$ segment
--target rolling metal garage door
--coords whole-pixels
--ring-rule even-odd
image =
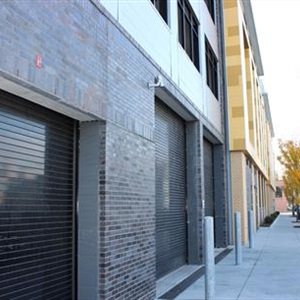
[[[155,143],[156,145],[156,261],[157,279],[186,263],[187,250],[186,247],[186,184],[185,137],[185,122],[179,116],[166,106],[158,101],[156,101]]]
[[[0,91],[0,299],[72,299],[73,288],[74,250],[74,135],[75,124],[73,120],[8,94]]]
[[[215,215],[214,202],[214,174],[213,167],[214,169],[213,162],[213,146],[210,142],[205,139],[203,141],[204,169],[204,178],[205,200],[205,215],[208,216],[213,216]]]

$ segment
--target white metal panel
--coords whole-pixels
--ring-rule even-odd
[[[221,116],[220,103],[213,94],[209,87],[207,86],[206,77],[206,61],[205,36],[206,36],[218,60],[219,49],[218,51],[218,41],[217,28],[215,24],[212,19],[212,18],[204,1],[200,1],[201,10],[201,45],[202,55],[201,60],[203,68],[202,69],[204,81],[204,90],[203,94],[204,102],[202,111],[204,114],[212,123],[218,130],[221,130]]]
[[[121,24],[145,50],[162,68],[167,74],[171,76],[171,36],[170,29],[162,18],[159,13],[149,0],[130,1],[120,0],[119,3],[119,21]]]
[[[118,4],[119,0],[113,0],[115,1],[109,0],[100,0],[100,3],[112,14],[114,18],[118,20]]]
[[[203,109],[203,83],[202,76],[193,64],[181,45],[178,45],[178,51],[179,75],[179,80],[178,85],[190,99],[192,99],[196,106],[202,111]]]
[[[170,30],[171,36],[171,76],[174,82],[178,83],[179,81],[179,74],[178,53],[178,47],[179,43],[178,34],[178,17],[173,17],[178,15],[178,6],[177,1],[170,1],[169,4],[169,9],[170,7],[169,14],[170,12],[169,24],[171,31]]]
[[[201,25],[203,28],[204,33],[208,39],[212,48],[215,53],[216,57],[219,58],[218,43],[217,28],[212,19],[209,12],[207,7],[204,1],[200,1],[201,5],[201,10],[200,8],[201,14]]]
[[[204,1],[194,0],[189,0],[191,6],[200,24],[202,23],[201,20],[201,2],[202,2]]]
[[[222,127],[221,120],[222,116],[221,115],[220,101],[217,100],[213,94],[208,86],[207,85],[205,89],[206,91],[206,95],[205,99],[206,103],[206,111],[204,112],[207,117],[214,126],[221,132]]]
[[[103,4],[138,43],[171,78],[198,108],[202,112],[208,117],[217,128],[221,128],[221,121],[219,103],[208,88],[206,84],[205,51],[205,34],[218,58],[218,47],[217,30],[214,24],[204,1],[192,0],[190,2],[195,14],[199,21],[199,41],[200,53],[199,57],[200,63],[200,73],[195,67],[183,48],[181,46],[178,41],[177,1],[169,0],[169,15],[168,26],[165,22],[150,0],[136,0],[132,1],[124,0],[99,0]]]

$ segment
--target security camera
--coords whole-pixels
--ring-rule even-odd
[[[161,87],[165,86],[164,85],[161,75],[157,75],[159,76],[155,77],[154,83],[158,86]]]
[[[161,75],[156,76],[154,79],[154,83],[152,83],[154,84],[148,83],[148,88],[163,87],[164,87],[163,79],[162,79]]]

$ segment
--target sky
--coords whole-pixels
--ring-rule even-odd
[[[300,0],[252,0],[252,5],[264,71],[264,82],[265,88],[268,93],[274,128],[276,138],[287,139],[300,139]]]
[[[277,139],[288,140],[300,140],[300,0],[251,0],[258,39],[264,71],[264,83],[265,89],[268,94],[274,130],[275,134],[274,145],[275,156],[279,155]],[[278,161],[275,162],[277,173],[281,174],[282,170]]]

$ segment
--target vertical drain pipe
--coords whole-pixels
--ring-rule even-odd
[[[229,107],[227,89],[227,83],[226,60],[226,54],[225,43],[224,26],[223,1],[218,1],[219,5],[220,21],[219,32],[220,30],[221,39],[220,43],[221,47],[221,58],[223,73],[222,71],[223,79],[223,100],[224,102],[223,111],[225,135],[225,152],[226,166],[226,170],[227,200],[227,215],[228,221],[227,219],[228,233],[228,244],[233,246],[233,207],[232,198],[231,175],[231,169],[230,146],[230,135],[229,126],[228,111]]]

